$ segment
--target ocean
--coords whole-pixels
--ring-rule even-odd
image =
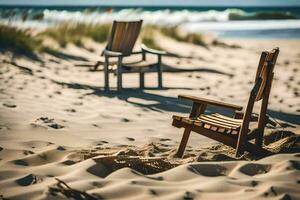
[[[300,38],[300,7],[175,7],[164,7],[160,6],[152,7],[142,7],[138,6],[132,7],[124,7],[74,6],[0,6],[0,23],[27,28],[38,28],[42,29],[59,23],[70,22],[78,22],[95,24],[98,23],[110,23],[114,20],[128,20],[143,19],[145,24],[152,24],[164,26],[176,26],[185,31],[199,33],[210,33],[222,38],[256,38],[271,39],[276,38],[287,39]]]

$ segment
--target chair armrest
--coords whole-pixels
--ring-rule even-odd
[[[144,44],[141,44],[142,51],[153,54],[160,55],[165,55],[168,54],[164,51],[157,50],[149,48]]]
[[[124,55],[120,52],[116,52],[105,49],[103,51],[104,56],[105,55],[111,57],[119,57]]]
[[[131,52],[131,54],[142,54],[144,52],[140,51],[136,51],[138,52]]]
[[[230,104],[213,100],[201,98],[193,96],[185,95],[179,95],[178,98],[180,99],[184,99],[188,100],[201,104],[211,105],[214,106],[226,108],[236,110],[242,110],[243,108],[242,106],[234,105],[235,104]]]

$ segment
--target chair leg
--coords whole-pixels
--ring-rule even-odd
[[[258,130],[258,133],[256,138],[255,139],[255,145],[260,146],[258,147],[262,147],[263,143],[263,141],[264,129],[260,130]]]
[[[104,86],[105,84],[104,88],[106,92],[107,91],[109,90],[109,74],[108,65],[106,62],[104,65]]]
[[[117,90],[120,91],[122,90],[122,74],[121,70],[118,70],[117,75]]]
[[[188,128],[185,128],[181,141],[181,142],[177,151],[176,156],[176,157],[181,158],[182,158],[187,144],[190,134],[192,128],[190,127],[186,127]]]
[[[163,88],[162,77],[161,65],[160,67],[159,65],[158,74],[158,86],[159,88]]]
[[[245,132],[242,130],[240,130],[238,140],[237,142],[235,156],[238,157],[238,156],[243,154],[245,150],[245,143],[246,141]],[[243,127],[241,128],[243,129]]]
[[[140,78],[140,87],[141,89],[144,88],[144,80],[145,76],[144,72],[140,72],[139,74]]]
[[[235,157],[237,157],[243,154],[244,154],[244,147],[241,146],[243,145],[237,145],[235,155]]]

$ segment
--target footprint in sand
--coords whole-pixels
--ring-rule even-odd
[[[29,165],[26,161],[19,159],[21,160],[17,160],[13,161],[14,164],[24,166],[29,166]]]
[[[130,137],[126,137],[127,140],[131,141],[135,141],[135,139]]]
[[[81,102],[74,102],[73,105],[78,105],[79,106],[84,104]]]
[[[54,93],[59,95],[63,94],[59,91],[55,91]]]
[[[269,172],[271,168],[271,165],[256,164],[252,163],[247,163],[249,164],[246,164],[239,169],[239,171],[249,176],[253,176],[261,174],[264,174]]]
[[[92,124],[92,126],[99,128],[101,128],[101,126],[97,124]]]
[[[65,111],[73,113],[77,112],[76,111],[75,109],[65,109]]]
[[[37,119],[37,121],[36,119],[34,123],[31,123],[32,126],[37,127],[49,127],[55,129],[61,129],[65,127],[66,126],[61,125],[57,123],[56,123],[54,119],[51,119],[47,117],[41,117]]]
[[[300,162],[295,160],[291,160],[289,161],[293,169],[300,170]]]
[[[167,138],[161,138],[160,141],[171,141],[171,139]]]
[[[60,151],[65,151],[67,149],[62,146],[58,146],[56,149]]]
[[[220,165],[212,164],[199,164],[201,165],[194,164],[193,166],[193,164],[189,166],[188,170],[197,174],[197,175],[200,174],[204,176],[211,177],[223,176],[227,174],[227,168],[224,167]]]
[[[129,122],[132,121],[126,118],[122,118],[121,121],[124,122]]]
[[[150,188],[149,192],[152,196],[153,195],[157,196],[157,192],[155,190],[151,189]]]
[[[16,108],[17,106],[15,104],[8,102],[6,103],[1,104],[6,107],[12,108]]]
[[[62,164],[70,166],[71,165],[76,164],[76,162],[71,160],[65,160],[67,161],[63,161]]]
[[[107,144],[109,142],[105,141],[100,141],[96,144],[99,146],[104,145],[102,144]]]
[[[0,125],[0,131],[9,130],[10,130],[10,128],[4,125]],[[1,150],[0,149],[0,151],[1,151]]]
[[[32,185],[37,183],[42,182],[42,178],[38,177],[39,176],[32,174],[30,174],[28,175],[16,180],[16,183],[21,186],[27,186]]]
[[[289,65],[290,63],[290,61],[289,60],[285,60],[284,63],[284,65]]]
[[[23,153],[25,155],[29,155],[34,154],[34,152],[29,150],[24,150]]]

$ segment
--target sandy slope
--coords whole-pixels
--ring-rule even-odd
[[[270,127],[266,132],[283,140],[272,141],[273,148],[293,144],[287,142],[290,137],[298,144],[300,104],[299,96],[300,82],[299,66],[300,62],[300,41],[248,41],[236,40],[227,42],[240,45],[241,49],[218,46],[201,47],[190,44],[180,43],[167,38],[161,38],[161,45],[169,51],[194,58],[164,58],[165,69],[164,78],[164,90],[156,90],[156,73],[146,74],[146,84],[149,88],[142,90],[138,89],[138,74],[124,74],[124,87],[129,88],[120,93],[115,92],[116,78],[112,74],[110,82],[113,88],[109,93],[103,92],[103,71],[92,72],[87,65],[94,62],[103,45],[86,42],[87,46],[95,51],[90,51],[70,45],[57,54],[43,54],[34,59],[22,56],[14,56],[8,52],[1,53],[0,85],[0,192],[4,197],[16,199],[55,198],[64,198],[79,194],[84,199],[102,198],[145,199],[151,198],[164,199],[222,199],[226,198],[239,199],[257,199],[261,198],[284,199],[300,199],[299,189],[299,154],[281,154],[255,162],[243,161],[217,162],[203,162],[188,164],[192,161],[223,160],[233,160],[224,154],[228,150],[218,146],[207,148],[216,142],[195,134],[191,135],[185,159],[179,160],[172,158],[181,136],[182,131],[171,126],[171,114],[188,113],[190,104],[177,100],[177,94],[190,94],[245,105],[253,82],[260,51],[278,46],[281,50],[275,72],[275,78],[270,98],[269,113],[278,124],[276,128]],[[167,171],[160,172],[181,164],[185,164]],[[139,172],[146,174],[161,172],[153,175],[143,175]],[[67,183],[59,182],[54,177]]]

